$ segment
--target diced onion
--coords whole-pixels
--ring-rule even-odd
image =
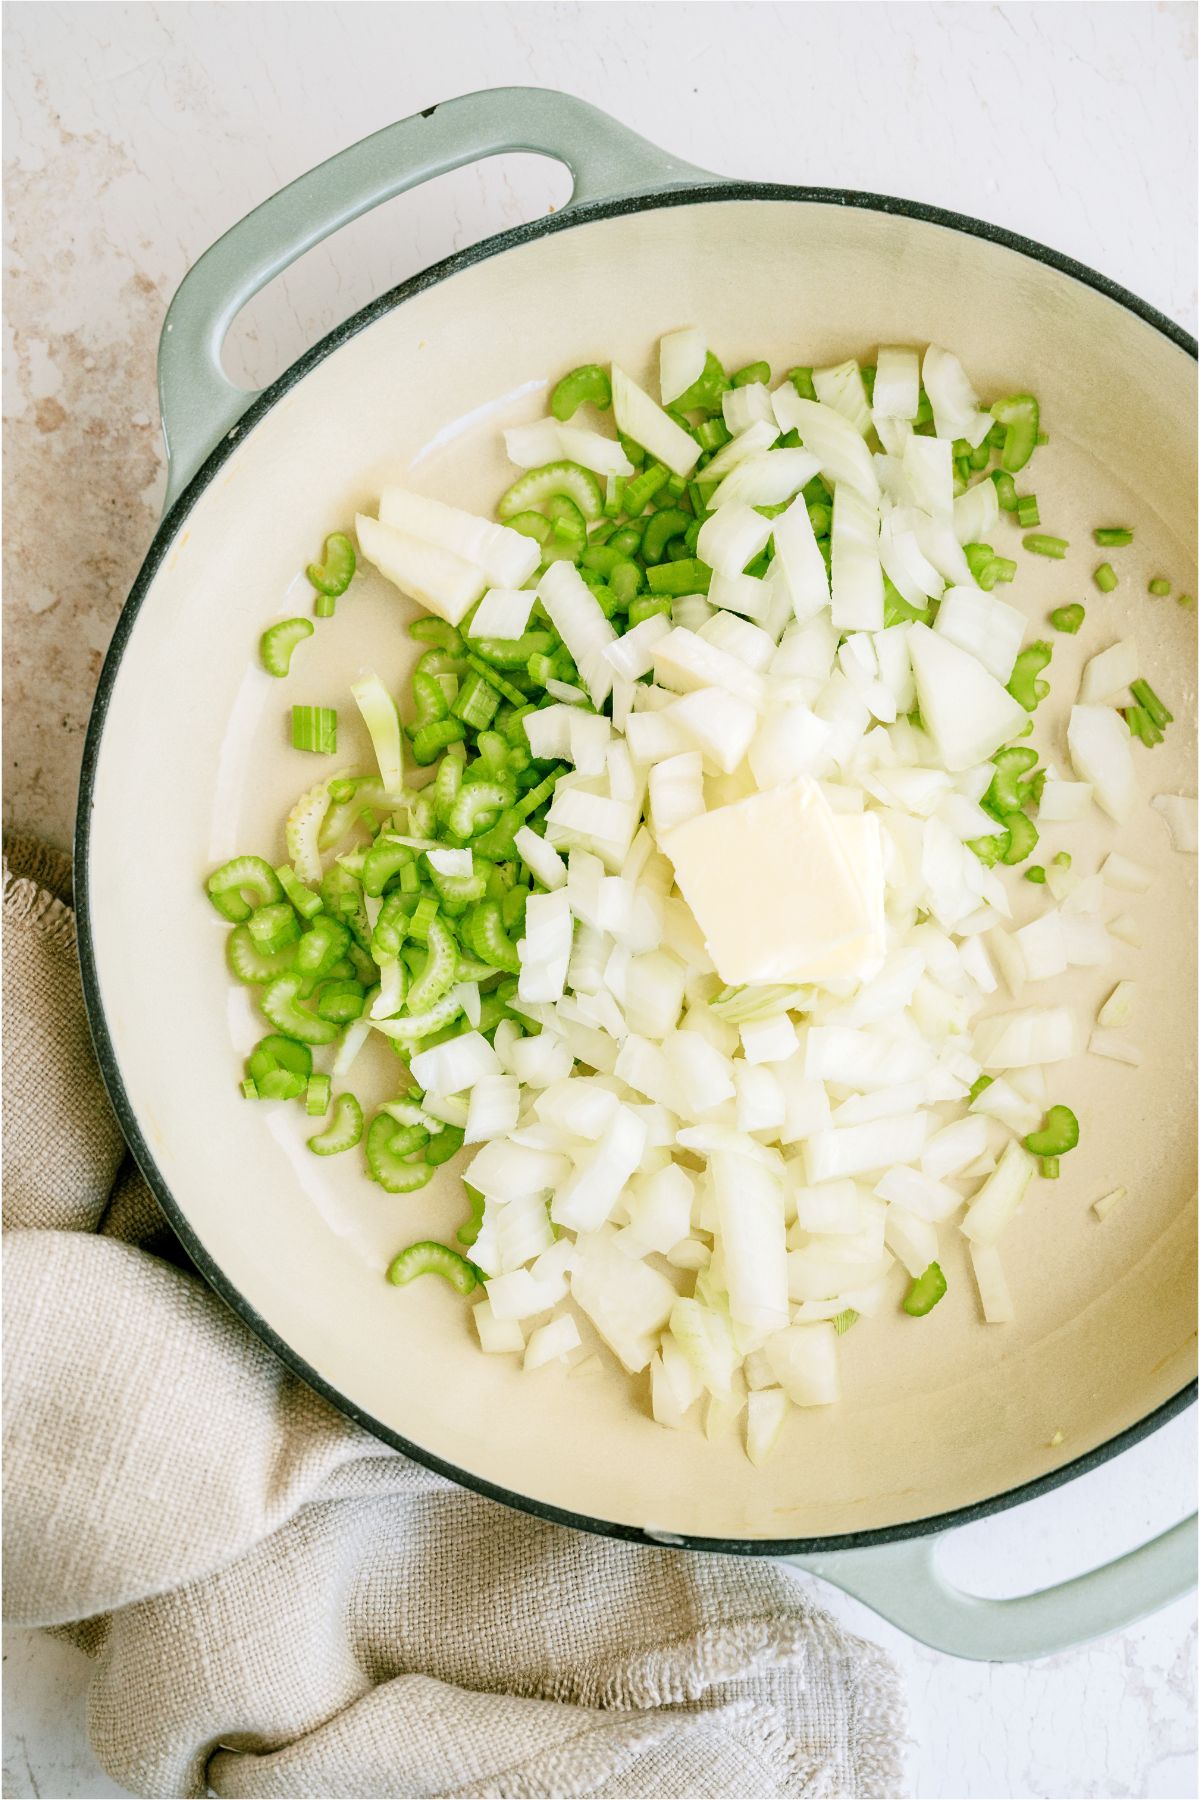
[[[1047,779],[1044,785],[1038,807],[1039,822],[1048,823],[1074,822],[1085,818],[1090,810],[1092,798],[1092,788],[1088,782],[1075,782]]]
[[[860,368],[857,362],[851,359],[834,366],[814,369],[812,375],[813,385],[819,401],[845,417],[864,438],[871,428],[871,413]]]
[[[473,614],[468,630],[468,637],[518,638],[525,632],[532,609],[537,597],[533,590],[494,587],[486,593]]]
[[[1130,641],[1119,641],[1089,660],[1084,669],[1078,697],[1080,705],[1088,705],[1103,702],[1126,689],[1139,675],[1138,655],[1134,646]]]
[[[1134,892],[1147,892],[1152,884],[1152,875],[1143,866],[1114,851],[1108,854],[1100,870],[1101,877],[1106,885],[1119,890]]]
[[[1100,705],[1077,705],[1072,709],[1067,731],[1067,742],[1072,764],[1081,781],[1090,783],[1097,803],[1119,824],[1129,817],[1136,802],[1136,779],[1129,732],[1118,712]]]
[[[872,505],[877,505],[880,490],[871,455],[856,427],[831,407],[801,398],[790,382],[774,391],[772,398],[775,417],[781,431],[797,430],[805,448],[817,459],[822,472],[837,485],[845,484],[853,488]]]
[[[1143,1060],[1143,1053],[1138,1045],[1114,1031],[1096,1030],[1091,1033],[1087,1047],[1091,1054],[1136,1067],[1140,1066]]]
[[[747,1398],[746,1453],[749,1460],[755,1467],[763,1467],[773,1453],[780,1439],[789,1408],[789,1398],[782,1388],[765,1388],[749,1394]]]
[[[1015,1318],[1015,1312],[999,1253],[994,1244],[971,1242],[970,1256],[985,1321],[990,1324],[1009,1323]]]
[[[611,369],[611,376],[614,416],[619,431],[639,445],[676,475],[685,477],[690,474],[700,454],[700,445],[640,388],[624,370],[614,363]]]
[[[881,630],[884,622],[883,583],[878,547],[879,517],[874,505],[847,483],[835,487],[831,542],[831,619],[836,630]]]
[[[931,345],[926,351],[922,367],[923,383],[934,413],[935,430],[938,437],[951,439],[964,438],[974,446],[979,444],[992,425],[990,417],[978,410],[978,399],[957,357],[940,347]]]
[[[765,1345],[766,1358],[783,1391],[792,1403],[799,1406],[829,1405],[837,1401],[839,1392],[835,1330],[831,1324],[819,1323],[814,1325],[791,1326],[774,1334]]]
[[[919,406],[920,366],[918,352],[913,348],[882,346],[877,353],[873,406],[875,414],[886,418],[909,421],[915,418]]]
[[[1009,1141],[994,1172],[988,1176],[969,1204],[961,1229],[973,1244],[994,1245],[1020,1205],[1034,1171],[1034,1162],[1030,1155],[1015,1141]]]
[[[537,544],[511,528],[406,489],[393,487],[382,491],[378,514],[381,524],[440,549],[480,568],[490,585],[519,589],[537,567],[539,556]]]
[[[695,326],[681,328],[663,335],[659,345],[660,396],[663,407],[672,405],[703,374],[707,353],[707,345],[704,332]]]
[[[722,416],[727,429],[735,435],[747,429],[755,423],[773,423],[773,413],[770,394],[764,383],[748,383],[741,387],[727,389],[722,396]]]
[[[1151,803],[1153,807],[1163,818],[1169,830],[1173,846],[1178,852],[1195,854],[1197,850],[1197,802],[1195,797],[1166,794],[1160,794],[1153,797]]]

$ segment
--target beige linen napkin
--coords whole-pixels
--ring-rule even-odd
[[[902,1719],[896,1674],[881,1651],[843,1633],[778,1565],[621,1545],[553,1526],[463,1491],[380,1445],[290,1376],[193,1273],[123,1149],[92,1055],[80,996],[66,861],[27,841],[9,841],[4,890],[5,1114],[5,1597],[9,1621],[58,1628],[94,1658],[89,1727],[98,1758],[114,1779],[145,1795],[336,1796],[878,1796],[898,1792]]]

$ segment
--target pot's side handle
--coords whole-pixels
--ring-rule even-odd
[[[414,186],[467,163],[504,152],[529,150],[565,163],[574,180],[571,204],[716,179],[654,146],[601,111],[568,94],[549,89],[511,88],[483,91],[453,99],[391,125],[344,150],[282,189],[233,226],[199,259],[182,282],[168,309],[160,342],[158,370],[160,404],[169,465],[168,506],[221,438],[234,427],[255,396],[231,384],[221,368],[221,347],[234,318],[255,293],[310,248],[373,207]]]
[[[1038,1593],[1003,1599],[974,1597],[948,1582],[937,1567],[938,1536],[908,1539],[866,1549],[837,1551],[785,1559],[844,1590],[922,1643],[953,1656],[980,1661],[1027,1661],[1066,1649],[1132,1624],[1187,1592],[1197,1581],[1196,1515],[1114,1561]]]

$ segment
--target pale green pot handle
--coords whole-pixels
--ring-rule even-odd
[[[784,1559],[834,1584],[922,1643],[956,1657],[984,1661],[1027,1661],[1070,1648],[1138,1621],[1191,1589],[1198,1573],[1195,1515],[1147,1543],[1105,1565],[1040,1592],[1015,1598],[998,1599],[973,1596],[950,1584],[936,1566],[940,1535],[906,1539],[879,1546]]]
[[[231,384],[221,366],[222,343],[237,313],[265,285],[310,248],[373,207],[410,188],[464,164],[505,152],[528,151],[551,157],[567,166],[574,180],[571,204],[690,185],[717,178],[660,150],[596,108],[572,96],[549,89],[509,88],[479,92],[450,100],[387,127],[330,158],[265,201],[222,236],[193,266],[170,303],[160,343],[158,371],[160,403],[169,467],[167,506],[172,503],[221,438],[231,431],[256,396]]]

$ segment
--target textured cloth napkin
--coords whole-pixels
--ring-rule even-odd
[[[847,1635],[809,1601],[795,1577],[771,1563],[627,1546],[550,1525],[463,1491],[379,1444],[292,1377],[193,1273],[124,1149],[94,1062],[82,1006],[66,860],[28,841],[9,840],[4,874],[5,1611],[10,1622],[56,1628],[93,1658],[89,1731],[109,1775],[138,1794],[260,1796],[878,1796],[899,1792],[902,1714],[895,1671],[880,1650]]]

